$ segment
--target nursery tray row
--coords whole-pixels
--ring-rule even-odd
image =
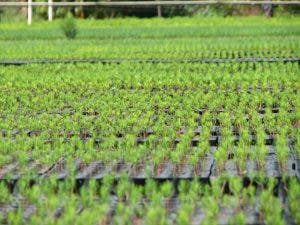
[[[300,60],[299,57],[291,57],[282,56],[278,57],[247,57],[230,59],[214,58],[204,58],[182,59],[103,59],[99,58],[95,59],[51,59],[27,60],[4,60],[0,61],[0,65],[15,65],[38,64],[44,64],[65,63],[96,63],[109,64],[132,63],[154,63],[152,64],[161,63],[229,63],[252,62],[283,62],[285,63],[290,62],[294,62],[299,63]]]
[[[265,225],[262,214],[260,211],[258,203],[256,206],[249,205],[243,206],[242,211],[245,217],[246,225]],[[180,200],[177,198],[173,198],[164,201],[163,204],[166,210],[168,220],[173,222],[171,224],[179,224],[176,219],[181,206]],[[229,224],[230,219],[235,215],[236,211],[232,207],[228,207],[224,206],[220,208],[220,211],[218,215],[218,225],[225,225]],[[197,206],[190,219],[190,225],[195,225],[200,224],[204,219],[206,215],[204,209]],[[24,203],[22,206],[22,216],[25,221],[39,211],[38,207],[32,204],[28,204]],[[13,205],[4,204],[0,206],[0,215],[4,220],[7,220],[7,216],[9,212],[18,210],[19,206],[17,204]],[[283,217],[286,225],[297,225],[293,218],[290,214],[286,208],[283,212]],[[52,216],[57,219],[63,215],[64,211],[64,206],[57,208]],[[110,212],[109,213],[111,218],[109,219],[113,220],[115,212],[115,206],[118,202],[115,199],[111,204]],[[79,205],[76,210],[76,214],[79,215],[82,211],[87,210],[81,205]],[[145,218],[139,218],[139,224],[145,224]],[[7,222],[3,223],[7,225]]]
[[[100,112],[98,111],[86,111],[78,112],[74,109],[70,107],[63,110],[51,111],[41,111],[34,113],[20,113],[20,115],[33,116],[35,116],[43,114],[56,115],[73,115],[77,113],[79,113],[83,115],[84,116],[92,116],[96,117],[98,116]],[[295,112],[295,108],[291,107],[287,109],[283,109],[279,107],[274,107],[267,109],[266,107],[262,107],[257,109],[256,108],[257,115],[263,120],[268,109],[269,111],[270,109],[270,113],[275,116],[280,112],[282,111],[288,114]],[[206,113],[218,114],[223,113],[232,113],[233,112],[227,109],[214,109],[202,108],[200,109],[194,109],[195,114],[196,112],[200,116]],[[164,113],[170,115],[174,114],[176,112],[171,110],[167,108],[161,112],[155,111],[156,114],[153,115],[153,119],[157,119],[160,113]],[[244,112],[244,118],[248,121],[250,117],[248,113]],[[7,114],[1,114],[0,112],[0,118],[5,118]],[[17,115],[19,114],[15,114],[13,115]],[[234,118],[234,116],[231,117]]]
[[[121,161],[113,163],[104,163],[99,161],[95,161],[90,163],[84,163],[79,160],[75,160],[72,170],[69,170],[70,166],[67,166],[64,158],[50,166],[45,166],[32,162],[24,169],[20,169],[18,163],[14,163],[3,166],[0,170],[0,180],[17,180],[23,176],[28,176],[33,179],[40,178],[44,178],[55,175],[57,179],[62,180],[70,177],[74,177],[78,180],[94,179],[99,180],[112,173],[117,179],[124,173],[128,175],[132,180],[137,182],[151,178],[158,180],[191,179],[196,177],[200,179],[207,180],[211,178],[226,174],[230,176],[253,177],[257,175],[261,175],[265,177],[280,177],[284,176],[300,178],[300,159],[290,152],[285,165],[281,165],[278,161],[276,153],[271,150],[266,156],[263,166],[258,161],[250,159],[246,160],[243,168],[240,167],[238,161],[235,160],[233,153],[228,153],[228,157],[223,166],[218,165],[212,154],[199,158],[199,162],[193,165],[189,163],[173,163],[169,161],[162,162],[158,165],[154,165],[150,159],[148,163],[142,162],[136,164],[126,163]]]
[[[105,141],[105,138],[93,137],[93,133],[91,133],[86,129],[81,129],[80,132],[66,131],[62,131],[59,133],[59,137],[64,137],[66,143],[73,137],[78,135],[83,142],[92,139],[95,147],[99,147],[100,144]],[[221,143],[224,138],[222,134],[222,127],[214,125],[210,130],[210,135],[204,139],[208,141],[209,146],[216,147]],[[135,145],[145,144],[149,139],[148,137],[156,133],[150,128],[143,130],[136,136],[135,141]],[[202,136],[201,137],[203,130],[202,126],[199,126],[194,129],[194,133],[190,140],[190,146],[195,147],[199,145],[200,141],[204,140]],[[263,139],[265,145],[269,147],[276,146],[276,134],[272,134],[267,130],[265,130],[265,135]],[[231,136],[230,136],[233,146],[237,146],[241,139],[240,130],[236,127],[232,125],[231,129]],[[170,147],[175,148],[181,141],[181,135],[183,135],[187,132],[187,128],[183,127],[177,131],[177,137],[169,140]],[[256,131],[250,129],[249,134],[247,139],[250,145],[255,146],[257,143],[257,138]],[[24,132],[27,136],[31,138],[36,137],[41,135],[42,131],[40,130],[25,130]],[[115,133],[116,139],[115,141],[122,141],[125,137],[125,133],[121,132]],[[14,138],[23,132],[17,129],[13,129],[11,134],[13,139]],[[286,144],[293,146],[295,143],[295,139],[291,137],[286,139]],[[44,144],[51,144],[54,142],[54,138],[44,140]],[[3,130],[1,132],[2,137],[7,137],[7,131]],[[155,142],[160,142],[162,138],[157,137],[157,138],[151,140]],[[276,152],[276,150],[273,151]]]
[[[246,224],[250,225],[263,225],[264,223],[263,221],[259,222],[260,216],[259,210],[252,207],[244,208],[243,212],[246,218]],[[167,200],[169,202],[164,204],[169,204],[166,208],[168,219],[172,220],[173,224],[176,224],[176,214],[180,205],[179,201],[176,197],[171,200]],[[38,208],[32,204],[25,204],[25,202],[22,206],[22,214],[23,220],[27,220],[36,213],[38,212]],[[228,224],[229,218],[234,215],[234,211],[230,208],[223,207],[218,217],[219,225]],[[19,206],[15,205],[4,204],[0,206],[0,216],[5,220],[4,224],[8,224],[7,221],[7,217],[10,212],[18,210]],[[198,206],[191,218],[190,224],[197,224],[205,218],[205,214],[203,210]],[[57,219],[62,216],[64,209],[63,207],[60,207],[55,210],[53,217]],[[82,206],[77,208],[77,215],[79,215],[81,211],[86,210]],[[110,210],[111,218],[113,218],[113,214],[115,210],[113,206]],[[292,219],[288,218],[290,222],[285,224],[295,225]],[[142,220],[142,218],[139,219]]]
[[[250,225],[263,225],[267,223],[264,220],[263,213],[261,209],[260,196],[262,191],[260,186],[256,186],[256,192],[253,203],[242,202],[240,206],[230,206],[223,202],[218,202],[219,208],[217,218],[217,224],[222,225],[230,224],[230,219],[239,211],[243,213],[245,217],[245,224]],[[12,204],[6,203],[0,204],[0,215],[4,220],[4,224],[7,224],[7,219],[9,212],[18,210],[21,206],[23,220],[26,221],[32,216],[40,211],[39,210],[38,206],[28,202],[19,195],[16,190],[14,194],[14,199]],[[163,198],[160,200],[160,204],[166,211],[167,220],[173,224],[180,224],[179,221],[178,214],[180,211],[183,204],[196,204],[180,199],[175,193],[172,197]],[[285,225],[297,225],[289,209],[286,190],[284,188],[284,184],[279,180],[277,185],[273,190],[279,201],[282,208],[281,213]],[[201,224],[207,215],[207,208],[208,207],[197,201],[196,205],[189,219],[189,224]],[[116,215],[118,202],[126,205],[130,203],[125,200],[119,199],[116,194],[112,192],[109,197],[110,201],[107,216],[111,222]],[[65,209],[64,203],[55,209],[53,215],[52,213],[53,218],[57,219],[64,215]],[[134,204],[134,207],[142,208],[151,205],[151,201],[145,198],[141,198],[138,202]],[[85,210],[90,210],[85,208],[82,202],[78,202],[76,208],[76,215],[80,215]],[[230,190],[228,190],[228,184],[226,184],[223,194],[230,194]],[[145,217],[139,217],[139,224],[145,224]],[[102,204],[99,201],[98,204]],[[94,200],[96,203],[97,199]]]

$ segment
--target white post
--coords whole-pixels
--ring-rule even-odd
[[[28,21],[28,25],[30,25],[32,22],[32,0],[28,0],[28,12],[27,13],[28,19],[27,23]]]
[[[157,7],[157,16],[160,17],[162,16],[162,13],[161,10],[162,12],[161,7],[159,4]]]
[[[48,20],[51,21],[53,20],[53,4],[52,6],[53,0],[48,0]]]

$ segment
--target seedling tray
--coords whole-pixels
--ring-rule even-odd
[[[268,177],[280,177],[284,176],[293,177],[299,177],[300,160],[295,158],[291,155],[283,169],[278,163],[278,160],[275,154],[268,154],[265,159],[265,164],[263,168],[259,168],[258,162],[250,159],[246,161],[246,166],[244,169],[240,169],[234,159],[228,159],[223,168],[218,167],[212,156],[203,158],[198,164],[192,165],[187,163],[183,164],[174,164],[170,162],[163,163],[159,172],[158,173],[153,164],[148,165],[133,165],[121,163],[117,165],[118,169],[116,169],[116,165],[106,165],[100,162],[92,162],[88,164],[82,164],[74,163],[75,172],[74,173],[76,180],[86,180],[93,179],[100,180],[110,174],[114,174],[114,178],[118,179],[124,173],[129,175],[130,179],[135,180],[146,180],[150,178],[157,180],[189,179],[192,179],[196,177],[200,179],[208,179],[211,177],[217,177],[223,174],[227,174],[231,176],[254,177],[259,174]],[[38,174],[30,173],[29,175],[34,181],[38,178],[44,178],[55,175],[58,180],[63,180],[68,177],[72,176],[66,167],[60,164],[61,165],[56,165],[55,169],[43,174]],[[15,171],[14,175],[10,173],[1,177],[1,180],[18,180],[21,176],[26,175],[27,178],[29,174],[21,174]],[[138,170],[135,168],[140,167]]]
[[[266,58],[268,57],[254,57],[232,58],[225,59],[223,58],[204,58],[182,59],[103,59],[99,58],[89,59],[58,59],[60,60],[52,59],[26,60],[4,60],[0,61],[0,65],[15,65],[17,66],[31,64],[51,64],[62,63],[66,64],[71,63],[97,63],[108,64],[133,63],[150,63],[154,64],[161,63],[232,63],[255,62],[266,62],[270,63],[275,62],[294,62],[299,63],[299,57],[290,57],[282,56],[277,58],[272,57]]]

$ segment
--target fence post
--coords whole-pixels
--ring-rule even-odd
[[[157,16],[160,17],[162,16],[161,7],[159,4],[157,7]]]
[[[48,0],[48,20],[51,21],[53,20],[53,3],[52,5],[53,1],[54,0]]]
[[[32,0],[28,0],[28,10],[27,15],[28,19],[27,22],[29,26],[32,22]]]

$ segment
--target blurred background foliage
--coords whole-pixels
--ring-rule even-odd
[[[189,6],[162,6],[161,13],[163,17],[184,16],[204,16],[202,17],[219,16],[223,17],[232,16],[256,16],[263,15],[264,13],[263,7],[258,5],[221,5]],[[157,7],[153,6],[153,7],[84,7],[54,7],[54,14],[55,18],[64,18],[70,11],[75,17],[82,18],[93,18],[95,19],[121,17],[137,17],[141,18],[157,16]],[[15,8],[0,8],[0,21],[4,22],[7,21],[23,21],[27,14],[27,8],[25,7]],[[300,14],[300,6],[273,6],[274,16],[294,16]],[[47,7],[34,7],[34,20],[40,20],[47,19]],[[59,2],[66,1],[70,2],[79,1],[83,1],[81,0],[53,0]],[[37,2],[46,1],[48,0],[33,0]],[[4,2],[7,0],[0,0],[0,1]],[[25,1],[23,0],[14,0],[17,1]]]

